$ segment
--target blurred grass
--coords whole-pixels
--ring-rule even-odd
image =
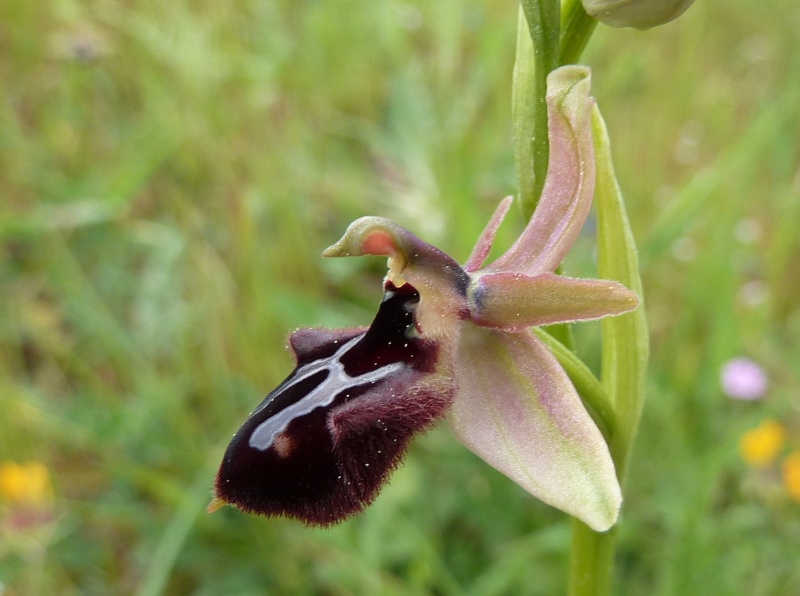
[[[365,515],[327,531],[307,529],[291,521],[254,519],[230,510],[204,514],[215,463],[243,416],[291,369],[283,338],[298,325],[364,325],[375,308],[382,261],[323,261],[317,256],[356,217],[370,212],[393,218],[462,260],[497,201],[515,190],[510,138],[510,85],[516,14],[514,3],[388,0],[129,2],[4,0],[0,13],[0,460],[45,462],[54,477],[53,519],[33,533],[0,527],[0,591],[9,594],[559,594],[564,588],[569,527],[562,515],[534,501],[461,448],[443,427],[417,441],[407,462]],[[797,293],[800,276],[800,54],[789,0],[735,1],[723,6],[701,1],[677,22],[647,33],[599,28],[584,58],[594,69],[594,92],[608,122],[620,180],[640,247],[652,337],[653,360],[643,424],[631,467],[614,588],[618,594],[800,594],[800,507],[765,491],[736,455],[740,433],[768,415],[784,420],[796,441],[800,422],[800,316]],[[772,380],[767,400],[733,404],[718,388],[721,363],[743,353],[765,366]],[[572,272],[591,275],[592,238],[587,235],[570,258]],[[596,363],[597,326],[576,328],[586,361]],[[505,247],[522,224],[517,214],[498,241]]]

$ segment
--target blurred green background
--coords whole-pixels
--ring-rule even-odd
[[[296,326],[367,324],[379,299],[383,259],[321,260],[318,255],[359,215],[389,216],[462,261],[500,197],[515,191],[510,122],[510,95],[517,11],[515,2],[463,0],[208,0],[157,2],[150,0],[2,0],[0,18],[0,461],[45,465],[48,477],[27,503],[0,502],[0,594],[559,594],[564,592],[570,525],[564,515],[536,501],[461,447],[443,425],[415,442],[407,462],[365,514],[329,530],[308,529],[293,521],[259,519],[228,508],[206,515],[213,473],[228,439],[246,415],[292,368],[283,340]],[[737,453],[741,433],[770,417],[786,426],[789,447],[800,448],[800,56],[796,4],[787,0],[723,2],[700,1],[676,22],[647,33],[599,27],[583,58],[593,69],[593,90],[609,126],[618,174],[639,246],[653,344],[648,394],[621,521],[614,590],[618,594],[800,594],[800,504],[786,497],[775,465],[749,469]],[[734,356],[748,356],[765,368],[771,384],[763,400],[747,403],[726,398],[720,387],[719,367]],[[592,276],[594,240],[587,232],[567,260],[567,273]],[[590,324],[577,327],[580,355],[597,365],[598,328]],[[524,223],[516,212],[497,242],[506,248]]]

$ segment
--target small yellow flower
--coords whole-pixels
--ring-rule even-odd
[[[43,504],[51,499],[52,495],[49,472],[45,466],[38,462],[29,462],[21,465],[14,462],[2,462],[0,466],[0,498],[10,504],[35,506]]]
[[[783,476],[783,481],[789,497],[796,501],[800,502],[800,451],[794,451],[785,458],[782,468]]]
[[[739,444],[739,452],[746,463],[754,467],[762,468],[768,466],[774,461],[784,444],[785,428],[778,422],[769,418],[755,428],[744,433]]]

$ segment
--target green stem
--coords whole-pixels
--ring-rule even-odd
[[[569,574],[570,578],[568,596],[603,596],[609,592],[612,577],[616,531],[613,529],[605,533],[597,533],[578,520],[572,519],[572,539],[570,553]]]
[[[521,6],[524,19],[520,18],[513,86],[513,115],[515,139],[515,160],[520,188],[520,203],[525,219],[530,219],[540,196],[546,176],[549,154],[547,111],[545,99],[547,75],[558,66],[559,54],[560,6],[556,0],[522,0]]]

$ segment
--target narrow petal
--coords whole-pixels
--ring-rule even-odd
[[[528,327],[558,323],[590,320],[612,315],[618,315],[635,309],[639,302],[637,295],[617,282],[603,280],[570,278],[547,273],[532,277],[513,273],[483,274],[472,284],[468,293],[472,321],[481,326],[518,330]]]
[[[601,434],[584,408],[573,386],[550,352],[529,332],[514,333],[469,326],[465,326],[460,338],[456,364],[456,376],[459,385],[450,415],[453,431],[463,444],[536,497],[578,518],[597,531],[605,531],[615,523],[621,502],[621,493],[610,454]]]
[[[504,219],[513,201],[513,197],[509,196],[502,200],[496,209],[492,217],[482,232],[475,246],[464,267],[464,271],[471,272],[477,270],[482,265],[491,249],[495,235],[500,225]]]
[[[550,149],[547,175],[541,198],[531,219],[520,237],[506,253],[488,267],[489,271],[504,272],[518,271],[531,275],[554,271],[574,241],[587,217],[593,195],[595,172],[590,113],[594,102],[590,95],[590,72],[588,68],[577,66],[563,66],[548,75],[547,105]]]
[[[465,296],[470,277],[452,258],[435,247],[421,240],[400,226],[389,220],[377,217],[363,217],[352,223],[339,241],[324,251],[323,256],[334,256],[384,255],[389,257],[387,282],[399,287],[406,283],[410,284],[419,294],[421,298],[415,319],[421,333],[430,338],[450,337],[454,339],[457,334],[457,323],[469,315]]]

